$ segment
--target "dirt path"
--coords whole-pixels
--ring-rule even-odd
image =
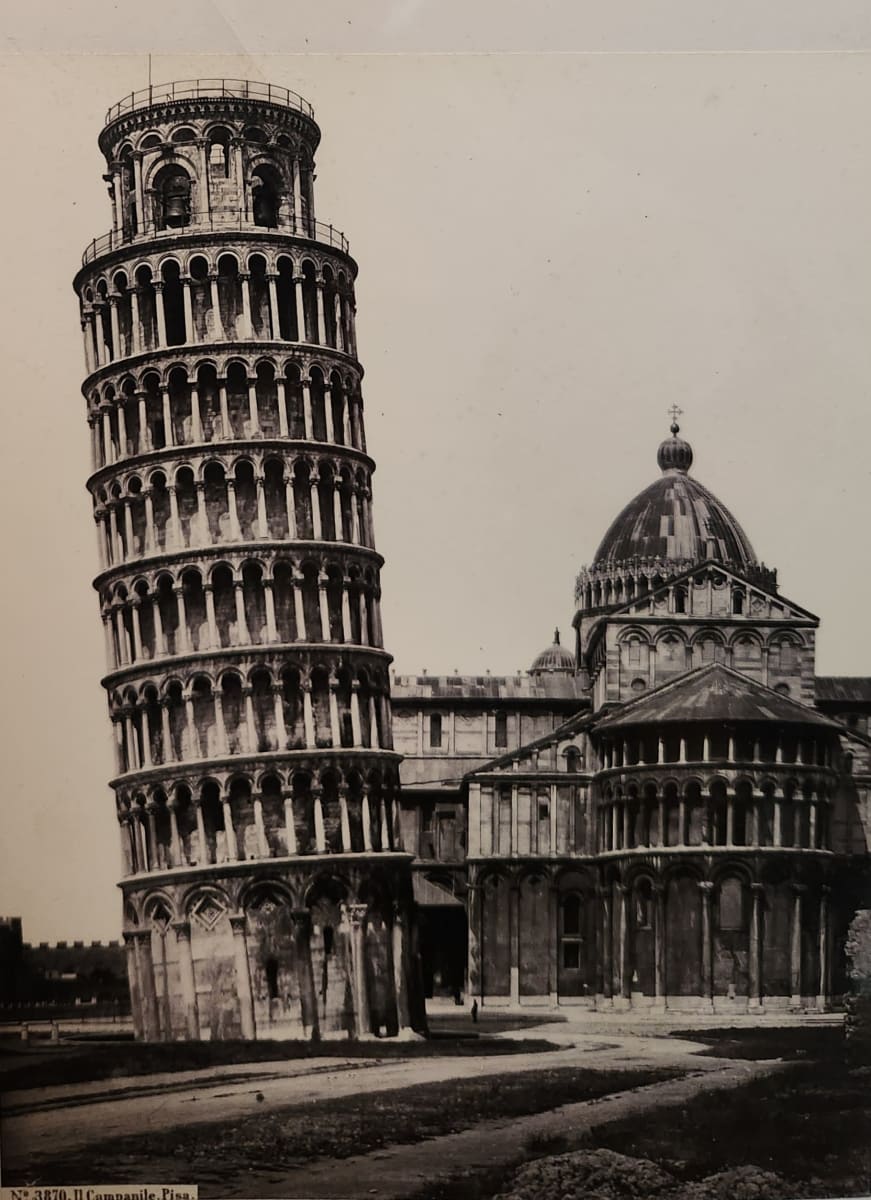
[[[244,1178],[221,1181],[219,1194],[229,1200],[253,1196],[329,1200],[372,1200],[405,1200],[429,1182],[461,1172],[500,1168],[522,1159],[524,1148],[532,1137],[565,1137],[569,1146],[580,1141],[588,1129],[647,1110],[683,1102],[703,1092],[729,1089],[782,1068],[783,1063],[707,1060],[713,1065],[697,1074],[511,1120],[484,1122],[465,1131],[409,1145],[398,1145],[369,1154],[340,1160],[322,1159],[285,1172],[247,1172]]]
[[[542,1025],[538,1033],[560,1047],[552,1052],[480,1057],[439,1057],[415,1059],[316,1059],[254,1064],[243,1070],[237,1066],[184,1073],[184,1077],[140,1077],[11,1093],[5,1098],[2,1131],[3,1158],[7,1170],[38,1170],[42,1161],[78,1151],[111,1138],[237,1119],[294,1105],[424,1083],[575,1066],[606,1070],[624,1067],[675,1067],[707,1073],[718,1068],[718,1060],[696,1057],[697,1043],[638,1036],[603,1037],[580,1033],[565,1024]]]

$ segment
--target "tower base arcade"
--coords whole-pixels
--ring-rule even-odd
[[[324,1039],[385,1037],[412,1038],[425,1033],[425,1011],[415,959],[417,936],[408,855],[382,852],[376,865],[368,855],[318,855],[280,863],[273,860],[261,871],[248,862],[207,869],[152,873],[145,879],[128,878],[121,886],[126,900],[124,928],[135,1035],[142,1040]]]

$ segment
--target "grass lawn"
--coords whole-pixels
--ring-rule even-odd
[[[656,1165],[672,1176],[675,1182],[656,1195],[658,1200],[683,1200],[688,1196],[735,1196],[736,1182],[705,1185],[702,1180],[750,1166],[780,1176],[781,1186],[760,1186],[759,1175],[746,1193],[756,1200],[785,1197],[863,1196],[871,1194],[871,1067],[856,1065],[845,1058],[841,1029],[817,1028],[714,1030],[673,1035],[711,1042],[710,1053],[726,1057],[793,1059],[786,1071],[751,1082],[730,1092],[696,1096],[691,1102],[625,1118],[593,1128],[589,1135],[575,1143],[527,1144],[519,1149],[518,1158],[530,1162],[568,1151],[611,1151]],[[514,1189],[515,1164],[492,1172],[459,1174],[415,1192],[415,1200],[487,1200],[498,1195],[524,1197],[530,1193],[522,1178]],[[635,1196],[631,1184],[599,1172],[597,1185],[591,1187],[579,1168],[575,1186],[567,1188],[564,1180],[552,1191],[543,1185],[544,1173],[533,1190],[537,1200],[561,1200],[564,1194],[596,1200]]]
[[[675,1031],[668,1033],[671,1037],[703,1043],[708,1047],[706,1054],[722,1058],[807,1060],[841,1055],[844,1043],[844,1029],[840,1025],[772,1028],[757,1027]]]
[[[349,1040],[313,1042],[289,1041],[242,1041],[153,1043],[127,1042],[63,1042],[53,1047],[38,1043],[29,1048],[18,1041],[0,1042],[0,1092],[164,1072],[181,1071],[245,1063],[326,1057],[375,1058],[415,1058],[439,1056],[504,1055],[555,1050],[559,1046],[539,1038],[490,1038],[463,1031],[463,1035],[443,1033],[421,1042],[396,1042],[385,1039],[362,1043]]]
[[[726,1101],[715,1094],[697,1097],[687,1107],[675,1107],[637,1119],[620,1121],[594,1132],[594,1144],[632,1156],[651,1159],[683,1179],[696,1179],[728,1168],[749,1164],[774,1172],[797,1185],[796,1195],[845,1196],[871,1193],[871,1068],[852,1068],[839,1057],[797,1064],[785,1073],[755,1081],[731,1093]]]
[[[428,1025],[431,1036],[451,1035],[455,1037],[458,1033],[485,1036],[491,1034],[521,1030],[545,1024],[566,1022],[566,1015],[545,1011],[533,1015],[529,1013],[515,1014],[504,1012],[495,1012],[485,1009],[479,1010],[477,1023],[473,1022],[470,1013],[459,1007],[455,1010],[447,1009],[439,1009],[428,1014]]]
[[[598,1071],[559,1067],[534,1073],[516,1073],[419,1085],[261,1113],[246,1119],[115,1139],[90,1146],[88,1150],[29,1167],[27,1177],[42,1184],[114,1183],[148,1175],[150,1182],[171,1182],[181,1177],[198,1180],[204,1195],[221,1194],[213,1189],[228,1178],[244,1179],[246,1172],[283,1169],[321,1156],[343,1157],[370,1152],[391,1144],[417,1142],[431,1137],[459,1131],[489,1119],[526,1115],[673,1077],[680,1072],[665,1070]],[[3,1174],[5,1185],[23,1182],[10,1171]]]

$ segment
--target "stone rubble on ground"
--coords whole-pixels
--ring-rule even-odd
[[[796,1187],[772,1172],[750,1165],[721,1171],[702,1180],[685,1183],[650,1160],[631,1157],[606,1149],[576,1151],[537,1159],[519,1168],[507,1190],[502,1192],[494,1200],[646,1200],[649,1196],[661,1200],[782,1200],[797,1195]]]

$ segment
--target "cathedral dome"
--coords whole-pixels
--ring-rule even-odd
[[[582,568],[577,578],[575,593],[579,612],[595,612],[628,602],[704,562],[726,565],[767,590],[777,591],[776,571],[759,563],[746,533],[724,504],[688,473],[694,459],[691,445],[679,436],[680,426],[673,420],[669,436],[659,446],[656,456],[662,475],[627,504],[609,527],[590,566]]]
[[[662,476],[631,500],[611,524],[595,554],[594,567],[613,566],[639,559],[688,564],[704,560],[714,560],[742,569],[755,566],[757,561],[752,545],[738,522],[721,501],[687,473],[693,461],[693,452],[689,443],[678,437],[679,427],[675,422],[671,428],[671,435],[658,447],[657,460]]]
[[[566,648],[561,645],[559,630],[555,629],[553,643],[539,654],[535,659],[530,669],[530,674],[565,672],[574,672],[576,668],[574,655]]]

